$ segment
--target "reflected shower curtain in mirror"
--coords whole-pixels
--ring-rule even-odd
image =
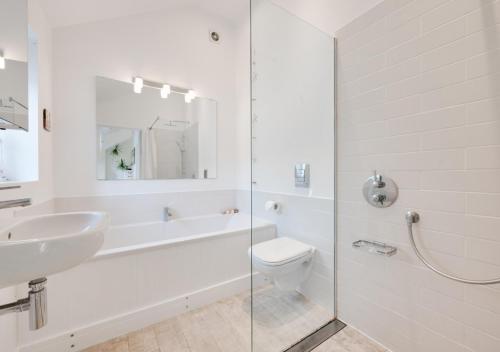
[[[141,148],[141,179],[154,179],[158,177],[158,169],[157,146],[155,131],[148,128],[143,130],[142,129]]]

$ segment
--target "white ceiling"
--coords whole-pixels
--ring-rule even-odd
[[[273,0],[273,2],[286,9],[290,12],[305,20],[325,32],[334,35],[336,31],[378,4],[384,0]]]
[[[234,22],[241,20],[243,16],[248,15],[249,7],[248,0],[142,0],[34,0],[38,1],[45,12],[49,22],[54,27],[59,27],[91,22],[108,19],[116,18],[145,13],[177,8],[194,7],[200,8],[207,12],[218,15]]]

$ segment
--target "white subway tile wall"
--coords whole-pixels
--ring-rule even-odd
[[[363,331],[395,352],[500,352],[500,286],[481,287],[459,284],[436,275],[421,264],[410,247],[404,218],[405,210],[414,209],[423,216],[416,228],[419,244],[428,258],[448,272],[476,279],[500,278],[500,0],[387,0],[338,32],[338,225],[339,317]],[[400,197],[393,207],[385,209],[372,208],[362,199],[361,186],[374,169],[394,179],[400,187]],[[398,247],[399,251],[395,257],[385,258],[359,252],[352,248],[352,242],[358,239],[371,239],[387,242]]]

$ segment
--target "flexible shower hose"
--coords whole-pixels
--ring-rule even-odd
[[[418,258],[422,261],[425,266],[433,271],[438,274],[449,279],[459,282],[467,284],[478,285],[487,285],[500,284],[500,278],[493,279],[489,280],[471,280],[463,278],[458,277],[444,272],[440,270],[434,266],[422,255],[417,246],[414,238],[413,229],[413,224],[419,222],[420,218],[419,214],[413,211],[409,211],[406,215],[406,219],[408,228],[410,243]]]

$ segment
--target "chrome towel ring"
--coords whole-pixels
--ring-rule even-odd
[[[417,256],[423,263],[427,267],[438,274],[449,279],[459,282],[467,284],[478,285],[485,285],[500,284],[500,278],[493,279],[489,280],[471,280],[451,275],[444,272],[438,269],[431,264],[427,260],[421,253],[417,247],[415,241],[413,231],[413,224],[418,223],[420,219],[419,213],[413,211],[409,211],[406,215],[406,219],[408,228],[410,243]]]

